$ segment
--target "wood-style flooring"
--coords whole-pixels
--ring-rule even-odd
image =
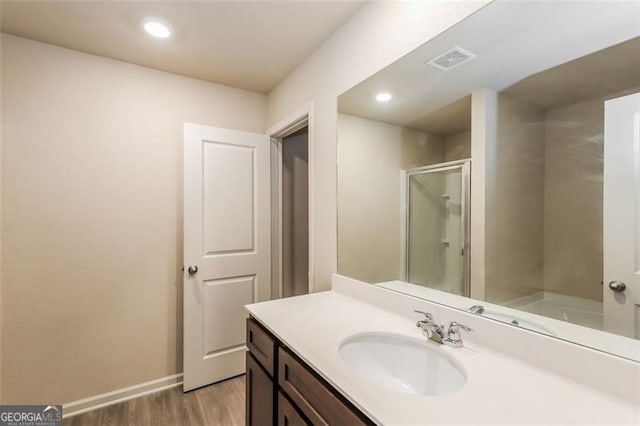
[[[245,424],[245,376],[241,376],[192,391],[184,394],[181,386],[158,392],[75,416],[64,419],[63,426],[105,426],[109,425],[126,426],[150,425],[157,426],[180,426],[219,425],[240,426]]]

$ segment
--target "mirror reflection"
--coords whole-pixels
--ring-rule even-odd
[[[640,23],[631,3],[555,3],[552,16],[549,2],[494,2],[463,22],[353,88],[339,97],[338,139],[338,273],[440,302],[509,324],[563,338],[640,361],[640,321],[640,71]],[[510,25],[491,25],[506,14],[513,18]],[[375,100],[380,93],[386,93],[385,101]]]
[[[406,242],[407,251],[405,272],[402,277],[409,282],[460,295],[469,296],[467,234],[470,176],[470,160],[464,160],[413,169],[406,172],[406,235],[401,239]]]

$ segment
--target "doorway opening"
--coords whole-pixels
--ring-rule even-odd
[[[283,298],[307,294],[312,291],[311,234],[311,201],[312,175],[310,167],[311,147],[309,112],[303,111],[285,122],[274,131],[270,131],[271,145],[272,242],[272,299]]]
[[[294,133],[282,139],[282,153],[281,210],[282,214],[281,241],[282,245],[281,256],[281,282],[282,292],[281,297],[287,297],[308,294],[308,268],[309,264],[308,215],[308,125]]]

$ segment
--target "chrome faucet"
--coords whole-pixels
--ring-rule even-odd
[[[472,329],[464,325],[454,321],[450,322],[445,335],[444,326],[440,326],[435,322],[432,314],[418,310],[413,311],[422,314],[426,317],[425,318],[416,322],[416,327],[420,328],[423,334],[433,341],[437,343],[453,347],[460,348],[464,346],[460,334],[460,329],[470,333]]]
[[[435,322],[431,313],[426,312],[418,310],[413,311],[422,314],[425,316],[425,319],[416,322],[416,326],[422,330],[422,333],[435,342],[442,344],[444,343],[445,335],[442,327]]]

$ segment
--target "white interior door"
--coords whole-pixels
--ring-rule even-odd
[[[605,101],[604,170],[604,293],[604,328],[608,331],[636,338],[640,338],[640,171],[640,93]]]
[[[184,386],[186,391],[244,373],[245,369],[245,304],[266,300],[270,298],[270,201],[269,138],[263,135],[185,123],[184,130]]]

